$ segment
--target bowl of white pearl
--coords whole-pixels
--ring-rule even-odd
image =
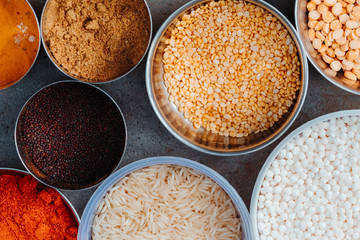
[[[250,215],[255,239],[272,239],[276,240],[291,239],[313,240],[318,239],[360,239],[360,110],[345,110],[324,115],[306,123],[287,136],[273,151],[264,164],[256,181],[251,200]]]
[[[356,0],[296,0],[295,9],[295,20],[296,26],[299,36],[307,54],[308,58],[315,68],[329,81],[338,87],[349,92],[360,95],[360,1]]]

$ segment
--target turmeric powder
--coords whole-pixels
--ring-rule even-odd
[[[23,0],[0,0],[0,70],[0,89],[2,89],[10,86],[22,78],[26,74],[33,64],[37,55],[40,46],[39,31],[38,23],[34,13],[27,1]]]

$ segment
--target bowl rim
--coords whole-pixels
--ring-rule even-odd
[[[91,239],[91,233],[92,223],[99,203],[111,187],[117,183],[123,178],[129,174],[135,171],[149,166],[166,164],[164,165],[177,165],[190,168],[207,176],[215,182],[229,195],[241,218],[242,227],[246,239],[251,240],[252,236],[249,213],[245,204],[240,196],[233,186],[222,176],[214,170],[198,162],[181,157],[165,156],[160,156],[156,157],[151,157],[138,160],[121,168],[108,177],[97,189],[93,194],[87,204],[83,212],[79,228],[79,236],[78,240],[86,240]]]
[[[123,114],[119,106],[115,100],[106,92],[97,86],[89,83],[80,81],[72,80],[61,80],[63,81],[58,81],[47,85],[41,88],[31,95],[22,107],[18,115],[15,123],[14,136],[15,145],[18,156],[26,170],[37,180],[43,184],[49,187],[56,189],[68,191],[77,191],[89,189],[93,188],[97,186],[102,183],[105,179],[118,169],[123,159],[126,152],[128,137],[127,129],[127,125]],[[23,111],[31,99],[40,92],[45,89],[53,85],[60,84],[63,83],[70,83],[85,84],[98,90],[104,94],[114,103],[120,114],[124,125],[124,144],[122,153],[118,162],[116,166],[110,174],[101,181],[95,184],[82,188],[70,189],[72,188],[64,188],[53,186],[50,184],[39,179],[38,176],[29,169],[22,157],[19,149],[17,135],[17,131],[19,123],[19,120]]]
[[[322,115],[303,124],[297,128],[282,140],[271,153],[263,165],[259,173],[254,186],[252,193],[250,207],[250,216],[254,239],[258,240],[259,238],[257,223],[257,204],[260,191],[263,181],[268,170],[276,157],[280,152],[289,142],[308,128],[313,126],[321,122],[327,121],[336,118],[344,117],[349,116],[360,116],[360,109],[353,109],[347,110],[338,111]]]
[[[296,31],[299,36],[300,42],[304,49],[306,54],[307,58],[318,72],[326,79],[331,83],[340,88],[343,90],[344,90],[353,94],[360,95],[360,90],[358,91],[354,90],[354,89],[349,87],[344,84],[342,84],[326,74],[325,73],[316,63],[308,50],[303,42],[303,38],[301,37],[300,28],[299,23],[298,25],[299,13],[299,5],[302,0],[296,0],[294,10],[295,23],[296,27]]]
[[[34,66],[37,59],[38,58],[41,46],[41,41],[42,37],[40,27],[39,21],[33,7],[32,6],[28,0],[24,0],[28,5],[30,8],[35,19],[37,24],[37,28],[39,36],[38,42],[37,51],[36,55],[32,63],[26,73],[17,80],[2,88],[0,86],[0,92],[5,90],[17,84],[18,83],[27,76],[27,75]]]
[[[94,82],[83,79],[83,80],[66,72],[64,68],[63,70],[56,62],[50,51],[45,43],[43,31],[44,22],[45,22],[44,18],[45,12],[47,8],[49,2],[55,0],[46,0],[46,2],[42,10],[41,16],[41,20],[40,24],[39,31],[41,31],[41,41],[47,56],[54,65],[59,70],[69,78],[78,81],[95,85],[100,85],[110,83],[124,78],[134,70],[142,61],[145,57],[149,49],[151,43],[153,31],[153,24],[151,12],[149,6],[147,2],[147,0],[141,0],[145,3],[148,14],[149,15],[150,29],[147,47],[146,48],[142,56],[138,62],[129,70],[123,74],[115,78],[108,80],[100,82]]]
[[[63,199],[68,210],[70,210],[74,217],[79,228],[80,222],[80,218],[76,210],[67,197],[61,192],[57,189],[55,189],[46,185],[45,186],[47,187],[55,190],[62,198]],[[13,168],[4,167],[0,167],[0,175],[5,174],[7,174],[8,173],[3,173],[4,171],[7,172],[12,172],[8,174],[12,174],[18,174],[26,176],[30,176],[36,180],[38,182],[43,185],[42,182],[39,181],[35,178],[34,178],[30,172],[19,169]]]
[[[305,101],[308,85],[308,65],[304,48],[294,26],[290,22],[282,13],[273,6],[262,0],[243,0],[252,3],[264,8],[275,16],[284,26],[292,37],[298,50],[299,60],[301,63],[302,87],[299,92],[297,108],[294,109],[292,118],[288,118],[284,123],[283,127],[277,130],[277,132],[273,137],[244,150],[239,149],[233,150],[229,149],[216,151],[207,148],[203,145],[194,143],[183,137],[177,130],[173,129],[162,114],[155,99],[154,90],[152,86],[152,60],[156,51],[160,39],[174,19],[175,19],[182,13],[194,6],[203,2],[209,2],[212,0],[192,0],[179,8],[171,14],[161,26],[154,37],[148,53],[145,75],[146,88],[149,100],[154,111],[160,121],[167,130],[178,140],[184,144],[198,151],[212,155],[223,156],[235,156],[242,155],[254,152],[264,148],[273,143],[287,131],[293,123],[300,112]]]

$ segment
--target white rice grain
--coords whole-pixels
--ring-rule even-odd
[[[109,190],[99,205],[93,224],[92,235],[93,240],[132,239],[177,239],[181,240],[206,239],[212,240],[241,239],[241,229],[239,216],[230,198],[220,186],[208,177],[187,167],[168,165],[154,165],[134,172],[125,177]]]

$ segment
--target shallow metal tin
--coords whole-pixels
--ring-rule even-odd
[[[250,212],[251,222],[253,234],[255,240],[259,240],[259,236],[257,222],[257,207],[258,199],[262,184],[268,170],[276,157],[285,146],[293,139],[300,134],[305,130],[321,122],[327,121],[333,119],[348,116],[360,116],[360,110],[346,110],[335,112],[321,116],[310,121],[302,125],[292,132],[285,138],[280,142],[278,146],[274,149],[267,159],[262,168],[258,176],[255,184],[253,190],[251,199]]]
[[[100,82],[92,82],[87,79],[84,79],[76,77],[67,72],[66,70],[59,65],[57,63],[51,52],[45,42],[43,34],[42,34],[41,35],[41,40],[46,53],[49,58],[54,65],[63,73],[68,77],[79,81],[86,82],[92,84],[102,84],[112,82],[120,79],[125,77],[126,76],[131,72],[141,63],[145,56],[150,46],[152,36],[153,26],[152,18],[150,9],[146,0],[143,0],[146,6],[149,15],[150,29],[149,39],[147,39],[148,43],[146,49],[143,54],[143,55],[136,65],[131,69],[127,72],[120,76],[106,81]],[[40,29],[42,33],[43,33],[43,24],[45,20],[46,16],[46,11],[48,7],[49,2],[55,0],[47,0],[44,6],[41,17],[41,27]]]
[[[66,198],[64,194],[59,191],[55,189],[55,190],[62,198],[66,207],[72,214],[73,219],[75,219],[78,226],[79,226],[80,222],[80,218],[77,213],[75,209],[72,205],[70,201]],[[8,174],[11,175],[22,176],[31,175],[30,173],[22,170],[10,168],[0,168],[0,175]]]
[[[154,111],[167,130],[180,141],[193,149],[209,154],[227,156],[240,155],[250,153],[262,149],[277,140],[292,124],[299,113],[304,102],[308,85],[308,67],[305,52],[302,46],[294,28],[291,24],[279,11],[269,4],[260,0],[246,0],[265,9],[270,12],[279,19],[289,32],[295,43],[299,53],[299,59],[301,62],[301,88],[297,97],[287,113],[271,128],[265,131],[239,138],[233,137],[226,137],[215,134],[202,128],[196,130],[189,121],[185,119],[177,109],[175,105],[168,100],[169,95],[163,81],[163,69],[162,56],[166,46],[165,41],[170,35],[171,30],[174,29],[175,25],[184,14],[211,1],[212,0],[194,0],[184,5],[174,12],[163,24],[155,36],[149,51],[146,69],[146,84],[148,96]]]
[[[74,82],[80,84],[85,84],[98,90],[105,95],[114,103],[118,110],[121,116],[123,122],[124,132],[124,144],[121,156],[119,156],[119,160],[117,164],[112,171],[108,176],[112,174],[119,167],[121,163],[126,150],[127,142],[127,129],[125,119],[123,114],[120,108],[113,98],[107,93],[103,90],[96,86],[92,85],[88,83],[71,80],[66,80],[62,81],[59,81],[48,85],[42,88],[35,93],[29,98],[20,111],[16,121],[15,128],[15,134],[14,134],[16,149],[19,157],[22,163],[27,170],[32,176],[45,185],[54,188],[62,190],[82,190],[91,188],[96,186],[106,179],[106,177],[99,181],[94,182],[94,183],[83,186],[81,186],[78,184],[71,185],[67,184],[63,184],[60,182],[55,185],[50,183],[45,177],[41,177],[39,171],[33,166],[29,166],[31,165],[31,161],[27,159],[25,155],[19,146],[18,133],[19,135],[19,120],[24,110],[27,106],[30,100],[36,95],[44,89],[50,86],[61,83],[70,83]]]
[[[29,6],[32,12],[32,13],[36,20],[37,24],[37,28],[39,35],[39,39],[37,40],[38,42],[37,53],[31,65],[28,70],[21,78],[2,88],[0,86],[0,92],[10,87],[15,85],[17,83],[21,81],[27,75],[34,65],[38,57],[40,51],[40,47],[41,41],[39,40],[43,37],[41,37],[41,33],[38,19],[34,10],[32,6],[29,2],[28,0],[24,0]]]
[[[242,232],[242,240],[252,240],[252,233],[248,211],[243,201],[237,192],[225,178],[211,168],[197,162],[183,158],[166,156],[162,156],[160,157],[156,157],[146,158],[132,163],[120,169],[104,181],[94,193],[87,204],[84,210],[79,228],[78,240],[90,240],[92,232],[92,225],[98,206],[100,202],[108,191],[112,187],[123,178],[136,170],[155,165],[177,165],[190,168],[207,176],[220,185],[229,196],[238,211],[241,220]]]
[[[302,44],[306,52],[308,59],[323,77],[336,86],[344,90],[354,94],[360,95],[360,80],[354,81],[350,80],[345,77],[342,71],[337,73],[335,76],[330,73],[333,72],[327,63],[324,62],[320,54],[316,49],[314,49],[308,34],[308,18],[307,13],[308,13],[306,5],[307,5],[308,1],[300,0],[296,0],[295,7],[295,20],[297,31],[299,35]]]

